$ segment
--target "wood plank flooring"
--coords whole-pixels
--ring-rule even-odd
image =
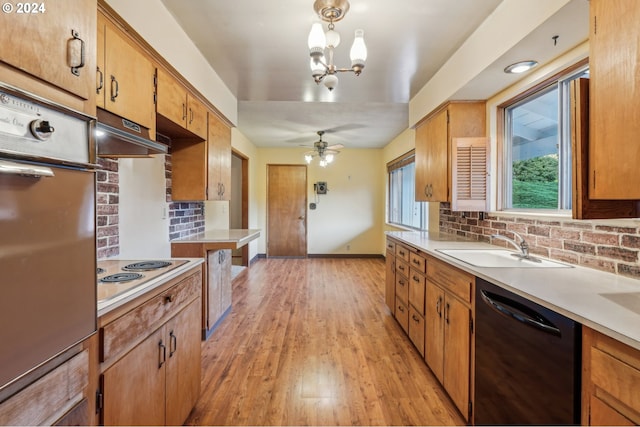
[[[389,311],[384,302],[384,261],[380,259],[271,259],[259,259],[234,281],[232,311],[202,347],[203,375],[201,397],[185,424],[191,425],[464,425],[464,421]]]

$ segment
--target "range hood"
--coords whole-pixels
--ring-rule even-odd
[[[95,136],[98,157],[148,157],[154,154],[166,154],[168,150],[167,145],[152,141],[149,137],[149,129],[100,108],[97,111],[96,138]]]

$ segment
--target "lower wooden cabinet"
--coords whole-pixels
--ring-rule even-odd
[[[640,425],[640,351],[591,329],[583,326],[582,425]]]
[[[385,302],[387,306],[393,313],[395,308],[395,271],[396,267],[395,254],[395,242],[387,240],[387,248],[385,258],[386,267],[385,282]]]
[[[206,327],[207,335],[211,333],[215,327],[217,322],[223,317],[227,310],[231,307],[232,301],[231,269],[232,265],[232,252],[228,249],[222,249],[214,251],[207,252],[208,264],[208,294]]]
[[[182,425],[199,397],[200,389],[201,367],[200,343],[201,333],[201,291],[202,275],[200,267],[195,272],[181,276],[166,290],[120,313],[112,314],[100,322],[101,336],[101,373],[99,397],[101,404],[101,423],[105,425]]]

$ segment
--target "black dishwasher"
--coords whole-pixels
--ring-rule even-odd
[[[503,425],[507,424],[530,425],[567,425],[580,424],[581,325],[566,317],[486,281],[478,278],[476,282],[475,363],[475,385],[474,424],[479,425]]]

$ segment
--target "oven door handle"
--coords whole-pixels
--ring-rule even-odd
[[[40,178],[41,177],[53,177],[54,173],[52,169],[44,166],[31,165],[20,163],[3,160],[0,160],[0,174],[6,174]]]

